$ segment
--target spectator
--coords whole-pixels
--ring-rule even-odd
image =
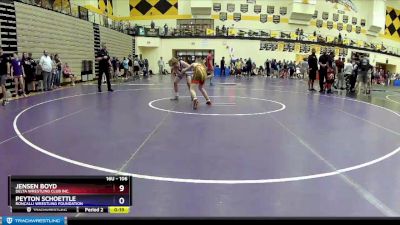
[[[153,20],[151,22],[151,29],[155,29],[155,24]]]
[[[132,73],[133,69],[133,60],[131,55],[129,55],[128,58],[128,72],[131,73]],[[127,76],[129,75],[127,74],[126,74]]]
[[[220,72],[221,76],[225,76],[225,59],[223,56],[220,63],[221,70],[221,74]]]
[[[127,80],[128,78],[129,64],[129,58],[128,60],[125,56],[123,61],[124,75]]]
[[[52,61],[52,66],[51,79],[52,77],[51,82],[51,88],[53,89],[57,88],[54,85],[55,76],[56,76],[57,67],[53,53],[52,55],[51,53],[50,57]]]
[[[136,57],[133,63],[134,70],[134,74],[135,76],[139,76],[140,64],[138,58]]]
[[[163,75],[164,74],[165,62],[163,61],[163,57],[159,57],[161,58],[158,60],[159,71],[159,75]]]
[[[226,36],[226,28],[224,24],[222,27],[222,32],[223,36]]]
[[[65,63],[65,65],[63,71],[64,78],[70,78],[71,82],[71,86],[75,86],[75,79],[76,79],[74,74],[73,74],[71,69],[68,64],[69,63]]]
[[[250,78],[252,70],[252,62],[250,57],[246,62],[246,70],[248,77],[249,78]]]
[[[166,23],[164,26],[164,36],[168,35],[168,26]]]
[[[13,54],[13,58],[11,61],[11,72],[13,79],[14,77],[15,90],[16,96],[18,99],[19,93],[19,85],[20,85],[22,93],[24,97],[28,97],[27,96],[25,93],[25,89],[24,82],[25,74],[22,62],[19,57],[18,52],[16,52]]]
[[[29,85],[32,84],[32,91],[35,91],[35,72],[34,67],[36,66],[36,62],[32,59],[31,54],[31,52],[28,56],[28,54],[24,52],[22,58],[22,63],[24,68],[25,76],[26,74],[25,81],[25,93],[28,94],[29,94]]]
[[[8,103],[7,92],[5,85],[8,77],[11,75],[10,72],[10,58],[6,55],[4,53],[2,48],[0,46],[0,71],[1,85],[1,89],[3,97],[2,105],[4,106],[5,105]]]
[[[327,71],[328,67],[329,57],[327,54],[326,50],[324,49],[321,56],[319,58],[319,64],[320,68],[319,73],[319,77],[320,93],[324,93],[325,92],[324,87],[324,82],[327,76]]]
[[[44,54],[41,58],[39,64],[42,70],[43,77],[44,91],[49,91],[51,90],[52,74],[52,61],[48,54],[47,50],[44,50]]]
[[[335,85],[335,86],[336,89],[341,88],[339,89],[344,90],[344,84],[345,80],[343,71],[344,69],[344,58],[340,59],[339,57],[335,62],[335,63],[337,70],[336,75],[337,73],[337,81]]]
[[[267,77],[269,77],[270,76],[271,68],[270,69],[271,65],[269,64],[271,64],[269,60],[268,59],[265,63],[265,68]]]
[[[56,71],[55,75],[54,84],[57,89],[57,87],[60,88],[61,86],[61,81],[60,83],[62,72],[62,62],[58,54],[55,54]]]
[[[308,76],[309,80],[308,81],[308,85],[309,91],[315,91],[314,86],[314,82],[317,78],[318,64],[318,59],[316,55],[315,54],[316,51],[314,47],[311,54],[308,58],[308,68],[309,73]]]
[[[143,62],[144,68],[145,69],[147,70],[142,72],[145,74],[146,74],[147,77],[149,69],[149,63],[147,59],[144,59],[144,64]]]

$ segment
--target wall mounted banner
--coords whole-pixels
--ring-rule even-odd
[[[295,49],[295,43],[288,43],[288,50],[289,52],[293,52]]]
[[[343,23],[348,23],[348,16],[347,15],[343,15],[342,19]]]
[[[336,11],[340,14],[345,14],[345,11],[340,10]]]
[[[214,3],[213,6],[213,10],[216,12],[220,12],[221,10],[221,3]]]
[[[260,14],[260,22],[265,23],[268,21],[268,15],[266,14]]]
[[[322,19],[324,20],[328,20],[329,16],[329,13],[327,12],[323,12],[322,15]]]
[[[352,25],[351,24],[347,24],[346,31],[348,32],[352,32]]]
[[[241,4],[240,7],[240,11],[243,13],[247,13],[248,11],[248,4]]]
[[[282,15],[286,15],[287,13],[287,7],[280,7],[280,14]]]
[[[280,23],[280,16],[278,15],[274,15],[273,18],[273,22],[276,24]]]
[[[355,25],[357,24],[357,18],[356,17],[352,17],[352,24]]]
[[[312,18],[315,19],[318,17],[318,12],[319,11],[315,10],[313,15]]]
[[[220,12],[219,17],[220,20],[222,21],[226,21],[227,19],[227,13],[225,12]]]
[[[361,27],[360,26],[356,26],[356,33],[359,34],[361,33]]]
[[[328,29],[332,29],[333,27],[333,22],[332,21],[328,21],[327,23],[327,27]]]
[[[274,6],[267,6],[267,13],[270,14],[274,14]]]
[[[340,31],[344,30],[343,29],[343,23],[337,23],[337,29]]]
[[[252,4],[256,4],[256,0],[247,0],[247,3]]]
[[[241,20],[241,13],[234,13],[233,15],[233,19],[236,23],[237,22]]]
[[[366,24],[366,20],[365,19],[361,19],[360,24],[360,25],[364,27]]]
[[[283,50],[284,52],[289,50],[289,43],[284,43],[283,48]]]
[[[227,11],[230,12],[234,12],[235,10],[235,4],[229,3],[227,5]]]
[[[316,25],[319,29],[320,28],[323,26],[323,20],[318,20],[316,21]]]
[[[338,22],[339,18],[339,14],[335,13],[333,15],[333,20],[334,22]]]
[[[298,43],[295,43],[294,50],[296,53],[300,53],[300,45],[302,44]]]
[[[283,51],[284,49],[284,43],[283,42],[279,42],[278,45],[278,51]]]
[[[262,10],[262,6],[260,5],[254,5],[254,12],[258,14],[259,12],[260,14]]]

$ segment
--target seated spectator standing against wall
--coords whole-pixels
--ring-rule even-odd
[[[128,78],[129,64],[129,59],[128,59],[124,57],[123,63],[124,75],[126,79]]]
[[[139,76],[140,64],[138,58],[136,57],[133,63],[134,70],[134,74],[135,76]]]
[[[344,67],[344,58],[340,59],[339,57],[335,62],[335,63],[337,70],[337,81],[334,87],[337,89],[340,88],[342,90],[344,90],[344,75],[343,71]]]
[[[28,54],[24,52],[22,58],[22,63],[24,68],[25,76],[26,74],[25,81],[25,93],[28,94],[29,94],[29,84],[33,84],[32,87],[32,91],[35,91],[35,86],[34,82],[35,78],[35,74],[34,67],[36,63],[35,62]]]
[[[164,72],[165,62],[164,62],[162,57],[160,57],[160,59],[158,61],[159,71],[159,75],[162,75]]]
[[[61,83],[62,67],[62,62],[58,54],[55,54],[55,62],[57,67],[56,70],[56,75],[54,81],[54,86],[59,88],[61,87]]]
[[[71,82],[71,86],[75,86],[75,76],[72,72],[71,68],[69,67],[68,63],[65,63],[64,70],[63,69],[64,78],[70,78]]]
[[[3,50],[0,46],[0,73],[1,85],[1,89],[3,97],[2,105],[4,106],[5,105],[8,103],[7,95],[7,91],[5,86],[7,79],[11,74],[10,73],[10,58],[6,55],[3,52]]]
[[[47,50],[44,50],[44,54],[41,58],[39,64],[41,66],[43,77],[44,90],[46,91],[50,91],[51,89],[51,81],[52,65],[52,61],[49,55],[48,54]]]
[[[19,93],[19,85],[21,88],[21,90],[24,97],[27,97],[24,90],[25,89],[24,84],[24,79],[25,75],[23,66],[21,61],[17,52],[16,51],[13,55],[13,59],[11,61],[11,72],[13,79],[14,77],[15,90],[16,96],[18,99]]]
[[[108,54],[106,43],[102,43],[102,47],[97,54],[96,61],[100,62],[99,63],[99,67],[98,84],[98,92],[102,92],[101,88],[101,84],[103,75],[104,72],[106,76],[108,90],[109,92],[113,92],[112,88],[111,90],[110,73],[110,69],[109,69],[111,65],[109,53]]]

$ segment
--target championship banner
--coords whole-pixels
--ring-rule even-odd
[[[359,34],[361,33],[361,27],[360,26],[356,26],[356,33]]]
[[[364,27],[365,25],[366,27],[366,20],[365,19],[361,19],[360,24],[360,25]]]
[[[300,53],[300,49],[301,45],[300,43],[295,43],[294,51],[297,53]]]
[[[283,51],[285,46],[286,45],[282,42],[279,42],[278,45],[278,51]]]
[[[352,24],[355,25],[357,24],[357,18],[356,17],[352,17]]]
[[[280,7],[280,15],[286,15],[287,13],[287,7]]]
[[[328,20],[329,14],[328,12],[323,12],[322,15],[322,19],[324,20]]]
[[[350,40],[348,39],[344,39],[343,42],[344,45],[350,45]]]
[[[257,13],[261,13],[262,9],[262,6],[260,5],[254,5],[254,13],[259,14]]]
[[[351,24],[347,24],[346,29],[347,32],[352,32],[352,25]]]
[[[343,23],[337,23],[337,30],[342,31],[343,29]]]
[[[213,6],[213,10],[216,12],[220,12],[221,10],[221,3],[214,3]]]
[[[268,15],[266,14],[260,14],[260,22],[265,23],[268,21]]]
[[[267,6],[267,13],[270,14],[274,14],[274,6]]]
[[[234,12],[235,10],[235,4],[229,3],[227,5],[227,11],[230,12]]]
[[[233,13],[233,19],[236,23],[237,22],[241,20],[241,13]]]
[[[312,18],[315,19],[318,17],[318,12],[319,11],[315,10],[313,15]]]
[[[327,28],[329,29],[333,29],[333,22],[331,21],[327,21]]]
[[[335,13],[333,13],[333,21],[338,22],[339,18],[339,14]]]
[[[207,29],[206,32],[207,36],[214,36],[215,33],[213,29]]]
[[[248,11],[248,4],[241,4],[240,7],[240,11],[243,13],[247,13]]]
[[[280,23],[280,16],[278,15],[274,15],[273,18],[273,22],[276,24]]]
[[[347,15],[343,15],[342,19],[343,23],[348,23],[348,16]]]
[[[272,38],[276,38],[279,37],[279,31],[271,31],[271,36]]]
[[[322,28],[323,24],[323,20],[319,20],[319,18],[316,22],[317,29],[318,28]]]
[[[283,48],[284,53],[285,52],[289,50],[289,43],[284,43]]]
[[[225,12],[220,12],[219,17],[220,20],[222,21],[226,21],[227,19],[227,13]]]

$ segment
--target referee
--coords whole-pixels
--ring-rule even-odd
[[[98,86],[98,92],[102,92],[101,87],[103,73],[105,73],[106,77],[108,90],[109,92],[113,92],[113,90],[111,88],[110,76],[110,72],[111,60],[108,53],[106,43],[102,42],[102,47],[97,54],[96,61],[100,62],[99,63],[99,67]]]

